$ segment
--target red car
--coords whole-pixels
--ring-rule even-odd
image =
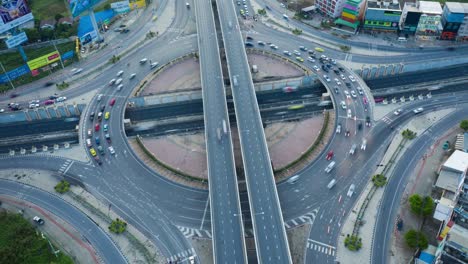
[[[329,151],[326,157],[327,160],[331,160],[333,158],[334,154],[334,152],[333,151]]]
[[[112,98],[109,103],[110,106],[113,106],[115,103],[116,99],[114,98]]]
[[[96,132],[100,130],[100,125],[98,124],[95,125],[95,130]]]

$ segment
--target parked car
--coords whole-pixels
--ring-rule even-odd
[[[33,219],[33,221],[40,225],[43,225],[45,223],[43,219],[42,219],[38,216],[34,216]]]

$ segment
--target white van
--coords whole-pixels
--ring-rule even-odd
[[[408,40],[404,37],[398,37],[398,41],[401,42],[405,42]]]
[[[326,167],[325,171],[326,173],[330,173],[330,172],[334,167],[336,163],[337,162],[334,161],[330,162],[330,164]]]
[[[120,78],[116,80],[115,83],[117,85],[118,85],[122,83],[122,78]]]
[[[354,184],[350,184],[352,185],[350,186],[348,191],[347,194],[348,197],[352,197],[352,196],[354,193],[355,189],[355,185]]]
[[[151,64],[150,67],[152,69],[158,66],[160,64],[157,62],[155,62]]]
[[[334,187],[336,183],[336,179],[333,179],[328,183],[327,188],[330,189]]]
[[[287,20],[290,18],[285,14],[283,14],[283,18]]]

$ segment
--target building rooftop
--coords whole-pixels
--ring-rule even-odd
[[[454,193],[457,193],[458,188],[460,184],[461,177],[461,173],[452,171],[447,171],[449,170],[442,169],[437,179],[436,186],[445,190],[447,190]]]
[[[451,13],[463,13],[468,12],[468,10],[465,10],[465,8],[462,3],[456,2],[446,2],[445,5]]]
[[[464,138],[463,143],[464,141],[463,145],[464,143],[463,147],[463,151],[468,153],[468,132],[467,132],[465,133],[464,134]],[[468,13],[468,8],[467,9],[467,15]],[[468,7],[468,4],[466,4],[467,6]]]
[[[401,10],[399,2],[396,0],[376,1],[378,0],[370,0],[367,2],[368,8],[382,9],[393,10]]]
[[[422,13],[429,14],[433,14],[438,15],[442,14],[443,11],[440,3],[439,2],[425,1],[419,1],[419,9]]]
[[[440,221],[444,221],[448,219],[452,212],[452,207],[445,205],[441,203],[438,203],[436,207],[434,212],[433,217],[434,218]]]
[[[449,232],[450,236],[448,240],[457,244],[462,248],[467,249],[468,247],[468,230],[456,224],[455,225],[454,224]]]
[[[443,165],[443,168],[449,170],[457,172],[462,173],[466,172],[468,168],[468,153],[463,152],[459,150],[455,150],[454,152],[449,158]]]

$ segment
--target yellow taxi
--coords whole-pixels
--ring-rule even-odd
[[[296,57],[296,60],[300,62],[304,62],[304,59],[301,57]]]
[[[107,121],[108,120],[110,116],[110,112],[106,112],[104,117]]]
[[[316,47],[315,50],[319,52],[324,52],[324,49],[320,48],[321,47]]]
[[[91,148],[90,151],[91,155],[94,157],[97,155],[96,150],[93,148]]]

